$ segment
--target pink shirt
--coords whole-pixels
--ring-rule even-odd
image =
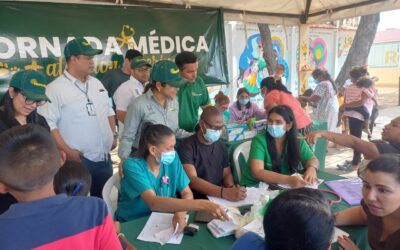
[[[298,130],[299,129],[301,129],[311,124],[313,122],[312,121],[303,108],[302,108],[300,103],[294,96],[283,91],[276,90],[272,90],[265,96],[264,101],[264,106],[265,110],[268,110],[272,104],[280,105],[284,105],[289,106],[292,110],[294,114]]]
[[[235,101],[229,108],[230,118],[229,124],[230,123],[246,123],[248,119],[252,117],[256,117],[257,120],[266,119],[266,115],[264,110],[260,109],[255,103],[251,102],[251,104],[250,108],[243,107],[240,111],[238,109]]]
[[[352,84],[345,88],[344,95],[344,103],[349,103],[359,101],[362,99],[362,93],[364,93],[368,96],[368,100],[363,104],[371,115],[372,111],[374,104],[373,97],[376,96],[377,92],[375,88],[371,87],[372,88],[361,88],[354,84]],[[345,111],[344,114],[346,116],[355,118],[363,121],[364,119],[362,115],[356,111]]]

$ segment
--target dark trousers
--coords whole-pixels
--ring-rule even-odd
[[[364,122],[358,119],[351,117],[349,117],[349,126],[350,134],[356,137],[361,138],[363,127]],[[353,150],[353,156],[352,163],[353,165],[357,165],[360,163],[361,159],[361,153],[357,152],[358,151]]]
[[[370,114],[368,110],[365,106],[359,106],[361,107],[347,108],[346,107],[346,111],[355,111],[361,114],[365,120],[368,120],[370,118]]]
[[[94,162],[84,157],[82,157],[81,156],[82,164],[86,166],[90,172],[92,177],[92,183],[90,193],[91,196],[95,196],[101,198],[102,198],[102,190],[107,180],[112,176],[113,172],[112,167],[112,163],[110,155],[108,155],[106,160],[98,162]]]

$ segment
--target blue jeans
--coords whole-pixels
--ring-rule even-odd
[[[83,165],[86,166],[91,174],[92,178],[92,183],[90,193],[91,196],[95,196],[101,198],[102,198],[102,190],[107,180],[112,176],[113,172],[112,165],[111,156],[108,154],[106,159],[104,161],[96,162],[91,161],[88,159],[82,156],[81,159]]]

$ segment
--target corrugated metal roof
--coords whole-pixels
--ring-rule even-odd
[[[387,29],[389,30],[381,31],[377,32],[376,37],[375,35],[374,43],[382,43],[389,42],[400,41],[400,29]]]

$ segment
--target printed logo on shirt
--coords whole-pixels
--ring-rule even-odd
[[[179,69],[175,69],[173,68],[169,71],[173,74],[178,74],[179,73]]]
[[[203,96],[201,95],[203,94],[199,93],[192,92],[192,96]]]

